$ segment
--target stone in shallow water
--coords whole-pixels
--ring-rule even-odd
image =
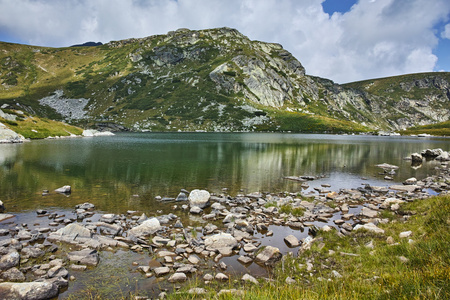
[[[300,241],[293,235],[289,235],[284,238],[285,243],[290,247],[296,247],[300,245]]]
[[[20,260],[20,256],[18,252],[16,251],[12,251],[7,254],[2,256],[0,259],[0,271],[7,270],[18,265]]]
[[[168,281],[172,283],[181,282],[183,282],[187,280],[187,278],[186,274],[180,272],[176,272],[178,273],[175,273],[169,277]]]
[[[282,255],[279,249],[275,247],[269,246],[266,247],[256,256],[255,261],[256,263],[270,266],[272,265],[281,259]]]
[[[99,260],[99,256],[97,251],[95,250],[88,249],[84,249],[79,251],[74,251],[67,254],[67,256],[69,260],[80,264],[87,265],[91,265],[95,266],[98,264]]]
[[[58,286],[50,282],[32,282],[16,283],[6,282],[4,283],[0,283],[0,296],[4,299],[25,299],[29,300],[34,299],[36,300],[41,299],[49,299],[57,296],[58,292]]]
[[[170,271],[169,267],[160,267],[153,269],[153,271],[157,277],[163,276],[169,273]]]

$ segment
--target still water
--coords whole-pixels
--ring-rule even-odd
[[[297,192],[301,191],[300,183],[284,180],[283,176],[300,175],[326,176],[321,179],[310,182],[311,189],[325,183],[330,184],[332,190],[357,187],[367,183],[382,186],[390,186],[393,182],[384,180],[375,164],[388,163],[401,167],[394,176],[394,182],[400,182],[410,177],[421,178],[434,173],[435,162],[424,163],[420,168],[411,168],[411,162],[402,158],[428,148],[450,148],[449,138],[430,138],[322,135],[267,133],[121,133],[111,137],[80,138],[56,140],[40,140],[22,144],[0,145],[0,197],[9,212],[20,212],[49,207],[72,208],[78,203],[91,202],[100,210],[115,213],[123,213],[127,210],[152,211],[156,209],[171,209],[163,207],[155,200],[155,196],[176,197],[181,188],[189,190],[197,188],[219,193],[224,188],[228,188],[228,193],[233,196],[241,192]],[[53,193],[42,197],[42,190],[53,190],[64,185],[72,185],[72,194],[68,197]]]

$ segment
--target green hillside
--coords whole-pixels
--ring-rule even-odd
[[[90,47],[50,48],[4,43],[0,43],[0,101],[30,114],[68,122],[82,127],[101,126],[114,130],[189,131],[197,130],[216,131],[262,131],[339,132],[397,130],[421,124],[429,124],[449,120],[449,91],[450,73],[417,74],[339,85],[325,79],[308,76],[300,62],[280,45],[250,40],[235,29],[226,28],[196,31],[182,29],[162,35],[111,42],[105,45]]]

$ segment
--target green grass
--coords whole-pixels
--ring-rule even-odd
[[[413,127],[409,128],[404,131],[402,131],[402,135],[406,135],[419,134],[424,133],[436,136],[450,136],[450,121],[445,121],[447,122],[443,122],[435,124],[420,126]]]
[[[34,116],[30,116],[23,119],[14,121],[10,121],[0,118],[0,122],[7,125],[12,130],[22,135],[26,138],[33,139],[40,139],[45,138],[51,136],[53,137],[58,136],[68,136],[71,134],[77,135],[81,135],[84,130],[80,128],[60,122]]]
[[[272,281],[260,281],[259,285],[247,284],[231,281],[228,286],[214,287],[205,287],[209,294],[197,297],[185,293],[171,294],[169,299],[365,299],[450,299],[450,196],[438,196],[425,200],[417,200],[402,206],[400,212],[414,212],[405,222],[400,214],[388,213],[392,223],[378,225],[385,230],[385,234],[377,234],[362,230],[354,231],[348,236],[340,237],[334,232],[318,232],[317,240],[311,248],[297,257],[285,256],[283,263],[278,263],[272,277]],[[231,295],[217,297],[217,290],[226,288],[237,288],[244,292],[243,296]],[[398,233],[409,230],[413,232],[411,239],[415,242],[409,243],[408,238],[400,239]],[[388,245],[385,239],[389,236],[393,237],[397,245]],[[289,285],[285,283],[287,277],[294,278],[298,283]],[[306,261],[313,263],[312,271],[306,271]],[[333,269],[341,274],[343,278],[335,278],[332,274]],[[400,261],[399,256],[403,256],[408,259],[407,263]],[[364,246],[370,242],[374,245],[373,249]],[[342,255],[341,252],[355,254],[356,256]],[[195,286],[203,285],[195,282]],[[331,249],[335,254],[329,254]]]

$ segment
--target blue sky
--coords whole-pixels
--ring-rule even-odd
[[[202,29],[227,26],[235,28],[253,40],[280,43],[302,63],[308,74],[328,78],[340,83],[410,73],[436,71],[450,71],[450,0],[214,0],[0,0],[0,40],[41,46],[60,47],[91,41],[107,42],[116,40],[160,34],[179,28]]]

